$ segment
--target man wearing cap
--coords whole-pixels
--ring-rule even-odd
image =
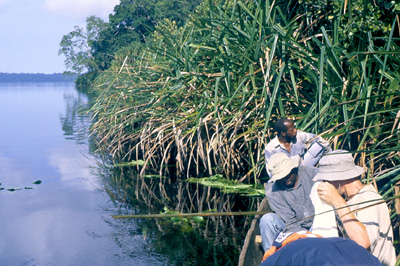
[[[286,118],[281,118],[274,124],[274,130],[277,135],[265,146],[265,154],[266,164],[268,165],[270,158],[273,154],[281,152],[286,154],[289,157],[300,156],[304,165],[315,166],[324,153],[330,151],[330,146],[329,142],[311,133],[308,133],[297,130],[293,122]]]
[[[271,156],[270,161],[268,165],[268,169],[271,174],[271,180],[274,181],[271,191],[267,197],[271,210],[275,212],[263,215],[260,221],[260,228],[262,239],[262,244],[264,251],[268,250],[276,237],[281,231],[290,232],[298,232],[308,230],[312,226],[313,220],[314,208],[309,196],[314,183],[313,179],[319,169],[312,167],[307,167],[299,164],[300,157],[289,157],[284,153],[276,153]]]
[[[319,173],[315,176],[314,180],[320,180],[327,181],[318,185],[318,195],[322,200],[336,209],[339,221],[343,226],[344,231],[344,236],[354,241],[368,250],[384,265],[395,265],[396,259],[395,251],[393,245],[393,233],[388,208],[384,202],[377,205],[375,204],[379,201],[365,202],[373,200],[382,200],[382,198],[371,184],[365,185],[360,181],[360,177],[364,172],[363,168],[355,165],[352,156],[348,151],[342,150],[337,150],[329,153],[320,159],[319,166]]]

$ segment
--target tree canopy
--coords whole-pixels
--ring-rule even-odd
[[[100,70],[105,70],[110,67],[111,63],[119,49],[130,46],[133,43],[145,43],[150,35],[161,20],[166,19],[175,21],[178,25],[182,25],[189,15],[194,10],[201,0],[160,0],[156,1],[150,0],[121,0],[119,4],[114,7],[113,13],[109,15],[109,23],[105,22],[99,18],[92,16],[87,19],[87,25],[85,29],[76,26],[74,30],[63,37],[60,46],[59,54],[64,54],[66,58],[65,63],[66,67],[73,72],[78,73],[83,73],[84,71],[93,72]]]
[[[68,70],[74,73],[80,74],[86,71],[95,71],[99,69],[94,57],[94,52],[93,45],[99,38],[101,33],[108,28],[108,24],[100,18],[95,16],[91,16],[86,19],[86,28],[75,26],[73,31],[63,36],[63,37],[60,43],[59,55],[62,54],[65,56],[65,64]]]

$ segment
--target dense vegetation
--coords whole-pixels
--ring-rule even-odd
[[[398,163],[395,154],[399,147],[397,122],[399,79],[398,35],[399,30],[394,6],[381,2],[381,6],[363,6],[364,2],[349,3],[365,9],[359,10],[349,6],[334,7],[335,1],[317,9],[314,3],[254,1],[206,1],[183,28],[168,20],[162,21],[146,45],[136,44],[124,54],[118,53],[110,68],[97,79],[96,90],[100,95],[93,108],[96,119],[93,129],[117,161],[144,160],[142,172],[155,171],[161,175],[172,174],[183,177],[220,174],[243,181],[258,176],[263,166],[263,146],[271,135],[270,128],[277,116],[286,116],[296,119],[299,128],[320,134],[331,140],[333,148],[345,148],[355,152],[372,177],[379,170],[396,168]],[[352,34],[342,34],[351,30]]]
[[[371,1],[361,0],[340,1],[336,0],[301,1],[235,0],[209,0],[203,2],[186,22],[171,19],[159,20],[146,32],[130,26],[127,21],[113,28],[135,31],[136,37],[125,38],[118,44],[103,44],[109,51],[103,53],[97,46],[102,39],[101,32],[92,47],[95,65],[101,72],[92,88],[98,96],[92,108],[95,121],[92,129],[99,141],[100,149],[110,154],[116,163],[133,166],[141,176],[169,177],[160,180],[167,183],[194,177],[222,177],[238,184],[258,184],[264,168],[263,146],[273,137],[271,128],[276,119],[285,116],[296,120],[298,129],[319,134],[330,141],[333,149],[349,149],[366,171],[365,181],[374,183],[385,197],[395,195],[400,181],[400,110],[400,36],[399,17],[400,5],[386,0]],[[171,201],[164,193],[163,203]],[[116,7],[114,16],[123,10]],[[393,201],[388,204],[394,212]],[[200,195],[193,194],[192,200]],[[121,5],[129,3],[121,0]]]

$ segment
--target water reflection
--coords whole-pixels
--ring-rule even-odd
[[[77,141],[81,144],[85,142],[87,139],[89,128],[90,117],[88,111],[87,104],[88,100],[86,95],[82,93],[77,93],[78,97],[69,93],[65,93],[64,97],[66,108],[65,114],[60,116],[60,120],[62,125],[62,129],[67,139],[72,139]]]
[[[249,221],[249,217],[225,217],[206,217],[202,223],[192,219],[142,219],[128,220],[137,223],[147,237],[151,239],[151,248],[155,254],[165,254],[168,258],[168,265],[237,265],[238,258],[246,231],[244,229]],[[159,213],[165,206],[174,211],[187,212],[198,212],[207,210],[230,211],[245,208],[242,206],[248,204],[249,200],[245,198],[241,199],[235,195],[223,194],[214,189],[205,189],[189,183],[181,183],[171,184],[168,180],[143,178],[137,175],[135,169],[126,167],[120,168],[114,167],[102,170],[109,176],[105,185],[110,196],[120,207],[118,214]]]
[[[0,88],[0,170],[0,181],[3,187],[9,188],[30,186],[34,189],[14,191],[0,190],[0,227],[3,231],[0,235],[0,265],[164,265],[162,256],[146,253],[148,239],[144,240],[136,223],[117,221],[110,217],[118,210],[104,189],[103,182],[94,172],[97,166],[95,159],[90,152],[87,137],[89,121],[86,113],[78,111],[87,101],[84,95],[77,93],[73,84],[34,83],[30,84],[1,83]],[[31,184],[37,180],[43,181],[40,185]],[[137,248],[132,250],[126,248],[131,246]]]
[[[90,119],[86,112],[87,96],[77,92],[73,84],[35,83],[31,84],[0,84],[0,181],[4,188],[23,188],[28,185],[34,189],[14,191],[0,190],[0,229],[0,265],[228,265],[236,265],[248,218],[218,217],[207,218],[201,223],[191,220],[154,219],[114,220],[112,214],[158,213],[165,207],[171,210],[183,212],[199,212],[207,210],[229,211],[240,209],[249,202],[245,199],[238,199],[235,195],[219,194],[215,189],[203,189],[195,185],[182,182],[173,184],[169,179],[139,177],[135,168],[115,167],[106,158],[94,153],[95,145],[88,137]],[[40,185],[31,184],[37,180],[42,180]]]

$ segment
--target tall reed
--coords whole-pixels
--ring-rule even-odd
[[[92,109],[96,121],[92,128],[103,149],[109,152],[117,162],[137,161],[136,167],[143,174],[156,174],[170,177],[169,182],[194,176],[199,177],[220,174],[229,179],[256,184],[264,166],[263,149],[272,136],[271,127],[276,119],[283,116],[295,119],[299,129],[319,134],[332,142],[332,148],[345,148],[355,153],[358,163],[366,169],[368,181],[379,182],[385,194],[392,194],[399,179],[399,122],[400,112],[399,35],[398,14],[392,13],[390,32],[378,35],[374,32],[364,32],[351,47],[344,47],[340,37],[343,9],[327,25],[327,18],[319,25],[316,16],[309,20],[298,5],[285,6],[284,2],[263,0],[253,1],[209,1],[203,4],[184,27],[178,28],[173,22],[165,21],[159,25],[150,43],[115,61],[112,68],[98,79],[95,89],[99,94]]]

